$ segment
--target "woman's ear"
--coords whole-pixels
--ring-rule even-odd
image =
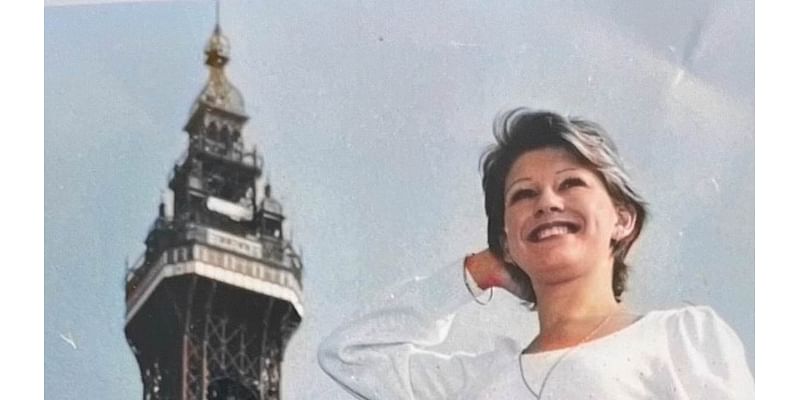
[[[625,205],[619,205],[617,208],[617,222],[612,238],[613,240],[618,241],[623,240],[632,233],[635,227],[636,219],[636,212],[632,207]]]

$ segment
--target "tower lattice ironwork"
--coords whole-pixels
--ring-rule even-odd
[[[247,120],[242,95],[226,78],[224,68],[230,57],[228,42],[217,24],[205,50],[209,76],[207,83],[194,103],[185,130],[189,135],[188,147],[169,175],[169,187],[173,193],[170,211],[163,202],[145,240],[146,250],[126,276],[126,336],[139,365],[144,388],[144,399],[220,400],[237,399],[278,399],[280,394],[280,367],[287,342],[300,323],[303,313],[301,276],[303,263],[283,233],[284,216],[281,205],[272,196],[269,182],[262,186],[258,183],[263,164],[261,154],[245,148],[241,130]]]

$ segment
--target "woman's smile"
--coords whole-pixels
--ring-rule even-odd
[[[556,219],[548,221],[538,221],[535,226],[531,229],[527,235],[524,235],[529,242],[537,243],[551,239],[559,238],[565,235],[577,233],[580,229],[580,225],[575,222],[562,219]]]

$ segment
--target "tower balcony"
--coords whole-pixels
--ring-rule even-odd
[[[301,275],[302,263],[286,241],[277,238],[265,237],[254,240],[237,236],[208,227],[194,225],[187,226],[185,232],[179,235],[184,238],[181,244],[164,249],[157,258],[148,261],[146,257],[141,257],[133,267],[126,280],[126,321],[130,321],[149,296],[164,279],[188,275],[197,275],[266,296],[273,297],[290,303],[302,318],[303,312]]]

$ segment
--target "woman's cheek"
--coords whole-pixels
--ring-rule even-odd
[[[523,238],[521,236],[521,223],[517,218],[512,218],[507,222],[506,227],[508,228],[506,234],[507,233],[509,252],[513,259],[518,259],[522,248],[523,248],[524,242]]]

